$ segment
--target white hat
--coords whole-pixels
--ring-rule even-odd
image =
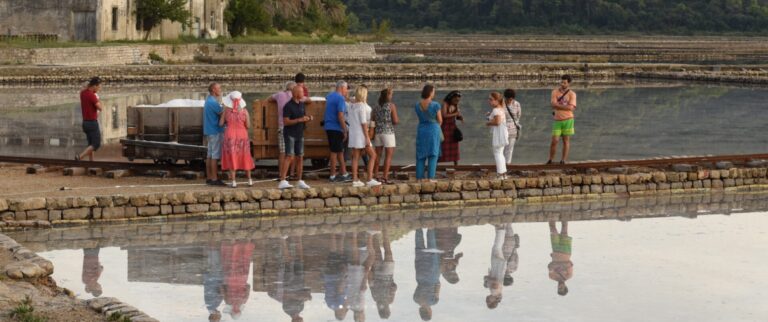
[[[234,91],[232,92],[231,92],[223,98],[222,103],[225,107],[232,108],[233,108],[234,104],[233,102],[237,100],[240,100],[239,108],[245,108],[247,104],[246,104],[245,100],[242,99],[242,93],[238,91]]]

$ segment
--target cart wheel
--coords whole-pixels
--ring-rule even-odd
[[[129,157],[127,158],[129,162],[133,162],[135,159],[133,157]]]
[[[153,163],[157,165],[160,164],[161,164],[161,160],[157,159],[153,159]]]
[[[311,163],[313,167],[318,168],[324,168],[328,166],[329,164],[329,159],[311,159]]]
[[[167,164],[168,165],[175,165],[177,163],[177,159],[171,158],[166,158],[163,163]]]

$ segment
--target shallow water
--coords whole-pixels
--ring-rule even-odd
[[[268,219],[260,219],[97,226],[9,234],[55,264],[54,279],[84,299],[101,290],[101,296],[116,296],[162,321],[207,321],[209,314],[207,305],[223,314],[222,321],[232,321],[239,307],[241,321],[290,321],[289,311],[309,321],[336,321],[328,303],[362,312],[368,321],[383,321],[378,308],[389,302],[389,321],[420,321],[419,302],[431,308],[432,321],[674,321],[761,321],[768,315],[766,300],[768,284],[764,243],[768,240],[768,194],[746,195],[663,196],[643,199],[612,199],[550,204],[523,204],[504,207],[431,210],[415,210],[372,223],[356,215],[340,217],[342,223],[307,226],[309,218],[267,227]],[[550,219],[561,234],[563,221],[567,219],[567,235],[572,238],[571,259],[574,274],[565,282],[569,290],[566,296],[558,296],[557,283],[548,276],[552,256]],[[501,301],[495,309],[489,309],[485,299],[492,292],[484,286],[493,266],[512,277],[513,284],[500,287]],[[382,265],[390,259],[394,268],[388,278]],[[435,243],[419,250],[420,237]],[[360,270],[370,272],[368,281],[361,280]],[[353,321],[354,312],[347,312],[344,321]],[[495,261],[492,257],[493,246],[499,247]],[[391,245],[391,256],[386,256],[386,244]]]
[[[636,158],[675,155],[757,153],[768,147],[768,136],[764,135],[766,105],[768,89],[694,84],[620,84],[614,87],[592,86],[585,88],[577,83],[575,88],[579,96],[579,107],[576,113],[576,135],[573,139],[571,160],[582,160]],[[76,88],[52,88],[32,89],[0,88],[0,99],[4,104],[0,109],[0,154],[11,155],[61,157],[71,155],[85,147],[85,139],[80,128],[80,115]],[[106,87],[101,95],[107,110],[99,116],[106,147],[102,158],[120,158],[120,149],[114,145],[125,133],[127,106],[139,104],[155,104],[175,98],[203,98],[204,86],[192,87],[157,86],[131,89]],[[515,149],[514,162],[519,163],[535,163],[544,161],[547,157],[551,124],[551,111],[548,105],[549,89],[519,89],[518,97],[523,109],[523,134]],[[461,163],[492,163],[488,131],[483,124],[489,90],[479,90],[470,83],[457,88],[475,88],[463,91],[462,105],[467,123],[459,126],[464,132],[465,141],[461,145]],[[395,164],[413,163],[416,119],[413,109],[419,94],[413,85],[410,89],[396,90],[394,101],[400,108],[401,125],[397,129],[398,150],[395,155]],[[224,89],[244,91],[248,100],[266,97],[271,92],[263,87],[232,85]],[[372,86],[369,103],[375,104],[380,86]],[[321,85],[310,85],[314,95],[325,93]],[[442,97],[450,88],[438,88],[438,98]],[[492,88],[494,83],[481,86]]]

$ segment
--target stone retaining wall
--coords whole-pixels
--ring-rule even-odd
[[[149,56],[152,52],[167,62],[180,63],[191,63],[198,61],[224,63],[246,63],[312,62],[363,60],[371,60],[377,57],[373,44],[328,45],[276,44],[183,44],[179,45],[124,45],[89,47],[47,48],[24,49],[20,48],[0,48],[0,65],[40,65],[63,66],[101,66],[124,65],[146,65],[150,63]]]
[[[223,189],[195,192],[175,192],[144,194],[83,197],[42,197],[23,199],[0,199],[0,228],[7,230],[32,227],[44,228],[60,225],[144,218],[158,218],[189,215],[261,215],[361,211],[380,209],[403,209],[419,207],[507,204],[521,200],[532,201],[566,200],[598,195],[666,194],[680,192],[732,190],[747,191],[765,189],[768,185],[767,169],[764,163],[754,163],[754,168],[708,169],[687,165],[674,166],[675,171],[653,171],[630,174],[627,168],[612,169],[613,173],[557,174],[513,178],[506,180],[446,180],[435,183],[404,183],[373,188],[354,188],[347,185],[326,186],[307,190],[247,189]]]

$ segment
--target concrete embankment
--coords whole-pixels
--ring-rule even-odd
[[[768,188],[768,168],[762,163],[753,168],[735,167],[727,169],[707,169],[682,164],[671,171],[645,171],[623,168],[611,172],[586,174],[545,173],[537,176],[497,180],[476,179],[468,180],[446,180],[433,183],[406,183],[370,188],[355,188],[347,186],[328,186],[306,190],[246,189],[222,189],[192,192],[176,192],[78,197],[41,197],[21,199],[0,199],[0,229],[9,230],[119,221],[197,216],[260,216],[400,209],[503,204],[522,202],[565,200],[603,196],[657,194],[669,194],[685,192],[738,191],[756,191]]]

